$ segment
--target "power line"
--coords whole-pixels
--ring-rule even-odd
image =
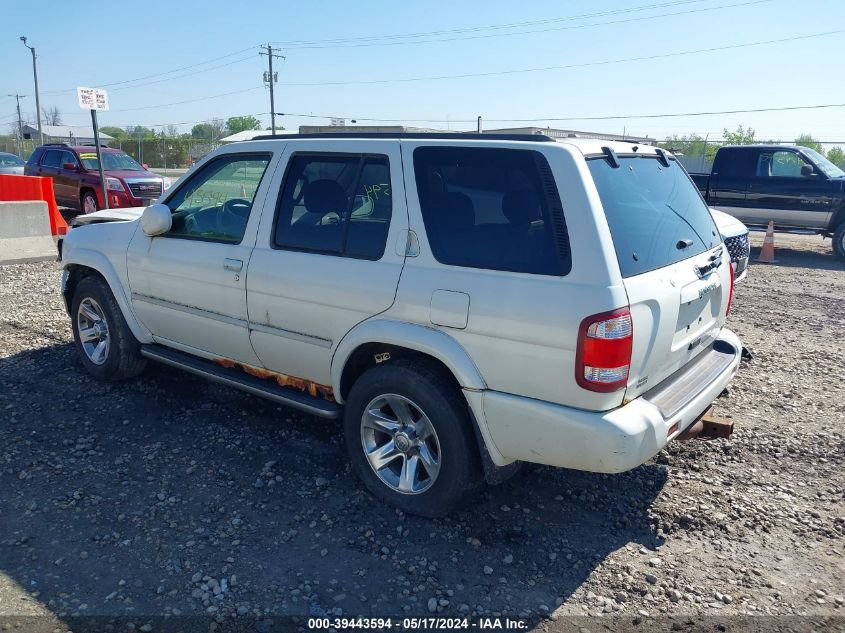
[[[117,86],[163,76],[205,65],[217,61],[238,55],[248,51],[254,50],[257,46],[252,46],[231,53],[194,64],[137,78],[97,85],[102,88]],[[162,81],[167,81],[183,77],[206,72],[252,59],[255,57],[250,56],[242,59],[204,69],[188,75],[184,75],[167,79]],[[76,92],[76,88],[59,90],[47,92],[44,94],[54,95],[70,93]],[[159,82],[149,82],[135,86],[130,86],[132,88],[149,85]],[[129,89],[130,87],[124,88],[117,88],[114,90]]]
[[[837,30],[798,36],[738,44],[681,51],[644,56],[561,65],[474,73],[467,73],[448,75],[408,77],[403,78],[342,81],[330,81],[285,83],[284,86],[297,87],[351,85],[367,85],[393,83],[402,83],[497,76],[599,66],[642,61],[649,61],[688,55],[716,52],[795,41],[803,40],[845,33],[845,29]]]
[[[770,112],[834,108],[845,107],[845,102],[835,104],[824,104],[743,109],[678,113],[641,114],[595,116],[542,117],[538,118],[489,118],[485,117],[484,121],[496,123],[509,123],[516,122],[525,123],[553,121],[583,121],[606,120],[670,118],[691,117],[714,115]],[[329,119],[335,118],[359,121],[396,123],[404,122],[441,123],[476,123],[476,118],[459,119],[455,118],[444,119],[428,118],[405,118],[399,119],[333,115],[321,115],[294,113],[277,113],[284,116]]]
[[[576,15],[528,21],[481,26],[432,31],[377,35],[348,38],[342,38],[311,40],[293,40],[272,42],[285,47],[293,47],[326,44],[339,44],[385,40],[441,36],[478,32],[489,30],[503,30],[559,22],[607,16],[695,3],[699,3],[706,0],[674,0],[668,2]]]
[[[487,33],[463,36],[443,37],[433,39],[398,41],[376,41],[357,43],[339,43],[288,45],[282,42],[274,42],[284,48],[293,50],[339,48],[350,48],[405,45],[414,44],[438,43],[523,35],[573,30],[602,26],[637,22],[666,17],[671,17],[755,5],[775,1],[773,0],[748,0],[748,1],[708,7],[645,16],[641,16],[579,25],[563,26],[498,33]],[[652,5],[655,6],[668,6],[681,3],[667,3],[667,5]]]

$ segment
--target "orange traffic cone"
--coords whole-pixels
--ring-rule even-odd
[[[773,221],[770,221],[766,233],[761,251],[756,261],[760,263],[777,263],[774,252],[774,225]]]

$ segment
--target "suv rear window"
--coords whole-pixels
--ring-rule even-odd
[[[708,209],[697,189],[684,170],[672,158],[667,168],[653,156],[619,156],[619,167],[615,168],[604,158],[589,159],[588,165],[597,188],[613,240],[622,276],[629,277],[667,266],[699,254],[717,245],[721,239]],[[678,248],[681,242],[690,243],[685,247]]]
[[[511,149],[431,146],[417,148],[413,155],[417,189],[428,241],[435,259],[444,264],[485,269],[548,275],[566,275],[571,267],[566,231],[559,197],[547,161],[538,151]]]

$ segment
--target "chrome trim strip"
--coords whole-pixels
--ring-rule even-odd
[[[206,378],[213,381],[263,397],[283,405],[298,409],[322,418],[338,418],[340,414],[340,409],[335,410],[319,408],[297,400],[289,399],[280,394],[252,386],[220,374],[206,371],[162,354],[158,354],[155,350],[143,345],[140,352],[144,357]]]
[[[264,324],[249,323],[249,330],[283,337],[289,339],[314,345],[328,349],[332,348],[333,340],[304,333],[292,331]]]
[[[183,312],[197,316],[214,320],[238,327],[247,328],[247,321],[218,313],[145,295],[132,291],[131,296],[132,300],[139,301]]]

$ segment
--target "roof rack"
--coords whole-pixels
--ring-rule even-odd
[[[272,135],[263,135],[257,136],[249,140],[300,139],[350,138],[357,139],[413,139],[436,140],[480,140],[503,141],[555,142],[554,138],[541,134],[481,134],[473,132],[469,133],[461,133],[457,132],[447,133],[405,132],[398,133],[380,132],[323,132],[319,133]]]
[[[53,146],[64,147],[68,147],[70,146],[66,143],[62,142],[59,143],[54,142],[50,143],[44,143],[43,146]]]

